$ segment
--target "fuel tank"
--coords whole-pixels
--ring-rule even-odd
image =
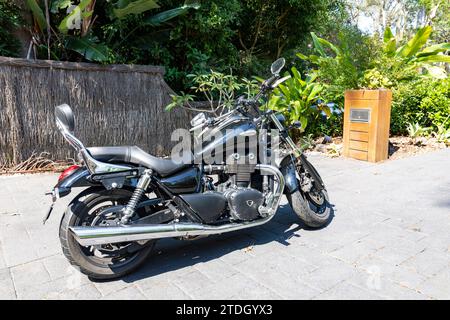
[[[239,115],[236,115],[225,119],[223,121],[213,128],[207,128],[201,136],[197,137],[194,146],[194,158],[197,164],[203,162],[209,164],[220,164],[224,163],[228,156],[238,151],[243,151],[242,157],[249,152],[249,148],[253,144],[255,149],[257,144],[257,129],[254,123],[247,117]]]

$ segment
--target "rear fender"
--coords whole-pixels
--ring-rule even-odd
[[[90,180],[90,173],[86,167],[80,167],[74,172],[57,183],[54,188],[54,195],[58,198],[66,196],[71,193],[71,188],[76,187],[84,187],[101,186],[101,183]]]
[[[58,182],[54,189],[54,194],[57,198],[67,196],[73,187],[103,187],[106,189],[129,187],[135,187],[143,169],[141,168],[134,168],[127,171],[98,174],[92,175],[86,167],[80,167],[75,172]]]

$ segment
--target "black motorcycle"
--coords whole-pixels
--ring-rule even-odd
[[[60,224],[59,235],[63,252],[72,265],[79,267],[82,272],[95,279],[110,279],[120,277],[134,270],[143,263],[152,250],[157,239],[168,238],[191,240],[198,237],[229,232],[265,224],[273,218],[279,206],[282,195],[286,195],[293,210],[306,225],[315,228],[326,225],[330,219],[331,208],[323,181],[315,169],[294,143],[289,134],[290,127],[286,127],[283,115],[270,110],[262,110],[263,101],[273,89],[289,77],[280,78],[279,74],[285,63],[284,59],[279,59],[272,64],[271,71],[273,76],[262,83],[259,93],[253,98],[238,97],[234,108],[218,117],[208,117],[202,112],[191,120],[195,143],[192,152],[182,157],[183,161],[155,157],[135,146],[105,147],[85,147],[74,135],[74,116],[69,105],[59,105],[55,110],[57,126],[67,141],[77,150],[82,166],[71,166],[62,173],[52,192],[53,202],[44,220],[48,219],[56,200],[69,194],[74,187],[86,188],[68,205]],[[256,151],[247,144],[250,138],[257,138]],[[279,156],[273,161],[276,146]],[[275,147],[275,137],[278,133],[278,143]]]

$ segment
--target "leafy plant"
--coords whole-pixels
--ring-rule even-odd
[[[303,135],[299,140],[300,142],[300,147],[303,151],[304,150],[310,149],[314,147],[314,143],[313,134],[311,133]]]
[[[423,48],[426,44],[432,32],[432,26],[425,26],[417,31],[417,33],[406,43],[399,46],[390,28],[386,28],[384,35],[384,42],[381,56],[375,64],[374,68],[366,71],[362,83],[362,87],[373,88],[379,88],[381,87],[390,88],[397,85],[402,81],[409,81],[419,76],[418,69],[421,68],[427,76],[437,78],[446,78],[445,69],[430,64],[436,63],[450,63],[450,56],[443,54],[445,51],[450,50],[450,43],[442,43],[433,45]]]
[[[425,137],[429,135],[431,128],[429,127],[422,127],[420,124],[416,123],[409,123],[407,127],[407,131],[410,138],[415,139],[419,137]]]
[[[149,10],[159,8],[159,6],[156,1],[150,0],[136,0],[136,1],[118,0],[113,7],[113,13],[116,18],[121,19],[128,15],[133,14],[137,15]]]
[[[17,56],[19,52],[20,48],[20,41],[11,33],[16,29],[20,27],[23,23],[23,22],[20,16],[18,8],[14,5],[4,0],[0,0],[0,55],[9,56]]]
[[[361,42],[368,41],[366,48],[369,58],[362,63],[355,59],[354,51],[359,47],[341,40],[339,46],[319,37],[311,33],[314,53],[309,55],[298,54],[299,58],[311,64],[314,73],[318,75],[318,81],[325,86],[324,97],[329,101],[333,101],[339,106],[343,106],[343,94],[346,89],[365,88],[373,89],[382,88],[392,88],[394,97],[392,109],[391,132],[395,134],[402,134],[407,132],[408,123],[417,123],[421,126],[437,128],[449,112],[450,91],[448,79],[444,69],[436,64],[449,62],[450,56],[443,54],[450,48],[450,44],[444,43],[425,46],[430,36],[432,28],[428,26],[419,30],[410,40],[403,44],[399,44],[389,28],[385,30],[383,41],[379,42],[376,37],[369,39],[362,37]],[[338,117],[332,117],[330,121],[319,125],[321,131],[329,134],[340,131],[334,129],[336,124],[342,123]]]
[[[202,108],[194,105],[195,96],[183,92],[179,95],[175,94],[171,95],[172,101],[165,109],[169,111],[176,107],[183,107],[190,110],[208,112],[217,116],[218,115],[233,108],[235,100],[236,94],[243,93],[249,96],[253,94],[258,88],[258,84],[255,80],[251,80],[244,78],[240,79],[234,75],[221,73],[216,71],[210,70],[210,72],[205,74],[192,74],[187,76],[192,79],[193,86],[192,84],[191,90],[196,93],[206,100],[207,109]]]
[[[447,119],[450,112],[450,79],[438,80],[432,80],[425,78],[420,78],[412,81],[404,81],[399,83],[396,87],[392,88],[393,94],[393,98],[391,114],[391,132],[394,134],[402,134],[407,133],[406,129],[409,123],[418,123],[424,127],[432,127],[435,131],[440,125],[450,129],[450,123]]]
[[[329,101],[336,103],[339,108],[343,109],[344,105],[344,91],[347,89],[354,89],[359,87],[360,80],[364,72],[376,57],[377,47],[373,39],[361,34],[360,32],[349,29],[339,33],[336,40],[336,44],[317,36],[314,32],[311,33],[312,47],[313,52],[308,55],[297,53],[297,55],[302,61],[306,62],[308,67],[316,73],[318,77],[318,81],[326,87],[325,94],[325,98]]]
[[[302,132],[306,129],[308,125],[314,124],[322,118],[322,113],[329,117],[331,114],[329,107],[325,104],[321,102],[321,95],[325,87],[316,81],[317,74],[308,75],[303,79],[299,71],[294,67],[291,68],[292,77],[276,88],[268,103],[269,108],[283,113],[286,117],[288,124],[295,122],[300,120]]]
[[[62,59],[61,55],[67,50],[75,51],[87,60],[105,63],[110,62],[117,62],[117,44],[121,45],[141,28],[158,26],[192,9],[199,9],[199,3],[187,0],[183,6],[169,10],[160,12],[155,15],[141,16],[150,10],[159,8],[158,4],[153,0],[119,0],[113,3],[108,1],[108,8],[101,8],[111,13],[103,16],[101,29],[113,25],[119,26],[118,32],[120,32],[120,26],[124,26],[121,21],[133,16],[140,16],[139,23],[120,39],[114,39],[114,45],[112,45],[112,37],[104,39],[103,34],[93,30],[95,23],[98,23],[98,18],[96,5],[96,0],[81,0],[76,4],[67,0],[60,0],[52,2],[50,12],[46,12],[39,0],[25,0],[32,14],[35,22],[34,34],[38,42],[38,48],[44,48],[52,57]],[[50,26],[47,25],[46,14],[51,15]],[[61,18],[61,10],[66,10],[69,12]],[[57,25],[58,34],[52,25]],[[62,49],[62,54],[58,51]]]
[[[46,20],[45,15],[37,0],[26,0],[27,5],[31,11],[35,22],[35,26],[38,31],[40,32],[44,32],[47,28]]]
[[[446,145],[450,145],[450,128],[446,128],[444,125],[440,125],[438,128],[437,132],[435,131],[432,132],[432,134],[437,140],[439,142],[445,143]]]
[[[86,60],[93,61],[103,62],[108,60],[109,48],[105,45],[97,42],[95,38],[91,37],[84,37],[80,38],[74,37],[68,37],[65,44],[66,49],[72,50],[78,53],[83,56]]]

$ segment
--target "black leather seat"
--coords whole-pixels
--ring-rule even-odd
[[[153,156],[147,153],[138,147],[136,146],[121,146],[117,147],[95,147],[87,148],[88,151],[94,159],[102,162],[117,163],[130,163],[134,165],[144,166],[157,172],[160,176],[164,177],[172,174],[182,169],[187,167],[191,164],[191,160],[181,163],[176,162],[169,159],[164,159]]]

